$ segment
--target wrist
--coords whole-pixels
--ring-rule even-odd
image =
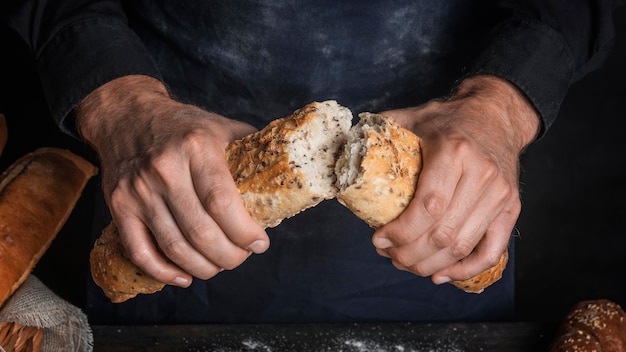
[[[461,82],[451,100],[455,100],[470,97],[478,99],[479,103],[482,108],[489,108],[499,110],[494,114],[487,114],[490,116],[498,116],[499,120],[490,122],[500,123],[504,129],[510,131],[510,135],[514,144],[520,151],[526,148],[529,144],[535,140],[539,132],[541,125],[540,115],[532,103],[522,91],[516,86],[505,79],[490,75],[477,75],[466,79]]]
[[[150,108],[154,108],[157,101],[170,98],[167,90],[163,83],[152,77],[140,75],[131,75],[118,78],[103,85],[88,95],[74,110],[74,116],[79,134],[87,141],[93,144],[99,135],[107,135],[107,131],[112,131],[123,126],[130,112],[135,120],[145,115],[137,112]]]

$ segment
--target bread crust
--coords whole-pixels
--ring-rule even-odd
[[[41,148],[24,156],[18,160],[0,176],[0,255],[2,262],[0,269],[0,306],[5,302],[27,277],[46,250],[71,213],[87,182],[97,171],[96,167],[84,159],[67,150],[55,148]]]
[[[107,297],[114,303],[120,303],[132,298],[140,293],[145,294],[151,294],[162,290],[165,284],[145,275],[139,269],[125,254],[126,252],[121,242],[117,227],[112,221],[102,232],[101,236],[97,239],[90,254],[90,262],[92,277],[95,283],[100,287],[104,289]]]
[[[575,304],[567,313],[559,328],[551,346],[550,352],[611,352],[626,351],[626,315],[622,308],[616,303],[605,299],[583,301]]]
[[[252,217],[264,227],[275,227],[283,220],[318,204],[325,199],[333,199],[336,193],[334,168],[335,160],[339,149],[351,124],[351,113],[333,101],[313,102],[296,111],[290,116],[273,121],[260,131],[247,136],[230,144],[226,151],[228,166],[246,207]],[[296,139],[313,136],[303,136],[298,133],[316,123],[329,123],[328,132],[339,133],[333,143],[323,143],[317,148],[329,148],[327,161],[315,160],[309,161],[317,164],[319,168],[325,170],[317,178],[302,171],[302,163],[307,160],[299,160],[289,151]],[[323,116],[331,113],[335,116]],[[323,182],[323,187],[317,187]]]
[[[397,218],[404,210],[413,198],[422,166],[422,157],[419,137],[398,124],[390,117],[369,113],[361,113],[359,121],[351,131],[336,167],[338,178],[338,188],[337,199],[357,216],[374,228],[378,228]],[[502,254],[498,263],[493,267],[467,280],[453,281],[449,283],[469,293],[482,293],[484,289],[500,279],[508,261],[508,250]],[[343,177],[351,166],[355,169],[356,165],[350,165],[349,159],[359,152],[361,158],[358,169],[352,171],[358,174],[355,178]],[[353,147],[358,143],[360,148]]]
[[[339,175],[347,171],[343,168],[349,167],[348,160],[355,151],[351,149],[351,143],[361,143],[362,152],[358,175],[353,182],[345,183],[339,182],[338,187],[337,200],[349,209],[357,216],[374,228],[378,228],[397,218],[408,205],[413,197],[417,184],[418,176],[422,167],[422,160],[418,137],[385,116],[368,113],[362,113],[358,124],[353,128],[343,151],[343,162],[338,161],[335,172]],[[364,133],[354,133],[360,130]]]
[[[334,197],[373,228],[377,228],[397,218],[412,200],[422,166],[421,150],[418,137],[389,118],[378,114],[362,113],[358,125],[350,129],[351,112],[332,101],[310,103],[287,117],[273,121],[263,129],[230,144],[226,150],[227,163],[246,207],[253,218],[264,227],[276,227],[282,220]],[[119,239],[111,238],[119,235],[108,226],[103,233],[103,239],[97,241],[91,253],[91,271],[95,281],[113,302],[122,302],[141,294],[150,294],[158,291],[165,285],[143,274],[127,257]],[[329,124],[339,123],[328,130],[337,133],[336,140],[323,163],[316,164],[323,172],[316,175],[306,175],[301,164],[306,157],[292,155],[291,146],[298,140],[315,138],[309,134],[297,134],[309,125],[325,118]],[[457,287],[467,292],[478,293],[501,278],[508,259],[508,252],[504,251],[497,265],[468,280],[451,282]],[[342,176],[354,163],[358,164],[358,176],[347,183]],[[342,114],[338,119],[319,114]],[[356,152],[350,145],[361,144],[362,148]]]
[[[333,198],[336,192],[334,170],[335,159],[339,149],[351,124],[352,112],[333,101],[311,103],[296,111],[290,116],[275,120],[259,131],[231,143],[226,150],[226,159],[231,173],[246,207],[252,217],[263,227],[275,227],[284,219],[288,218],[327,199]],[[113,223],[104,229],[101,239],[97,240],[90,254],[91,271],[94,280],[112,302],[119,303],[132,298],[139,294],[151,294],[162,289],[165,284],[143,274],[139,268],[130,261],[120,241],[118,231]],[[297,134],[312,125],[321,122],[336,135],[326,136],[322,139],[320,145],[311,145],[312,148],[326,148],[327,160],[310,160],[324,171],[319,178],[306,174],[303,170],[303,161],[291,156],[290,147],[296,139],[308,137]]]

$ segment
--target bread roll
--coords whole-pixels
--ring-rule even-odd
[[[0,257],[2,261],[0,268],[0,307],[4,303],[29,275],[71,213],[87,182],[98,171],[92,164],[67,150],[52,148],[41,148],[20,158],[0,176]]]
[[[422,166],[422,160],[419,139],[415,134],[404,128],[388,117],[379,114],[361,113],[359,122],[349,130],[346,143],[336,163],[337,185],[337,200],[374,228],[378,228],[397,218],[404,210],[413,198]],[[469,293],[479,293],[495,282],[500,279],[508,261],[508,252],[504,251],[497,265],[468,280],[450,282],[455,286]]]
[[[261,130],[230,144],[226,149],[227,163],[247,209],[255,220],[264,227],[275,227],[284,219],[290,217],[327,199],[334,198],[336,193],[334,167],[338,152],[352,123],[352,112],[334,101],[312,102],[287,117],[273,121]],[[161,290],[164,284],[144,275],[127,257],[119,241],[119,235],[114,225],[109,225],[103,232],[102,238],[97,240],[90,255],[92,276],[97,285],[103,289],[105,295],[113,302],[119,303],[134,297],[138,294],[149,294]]]
[[[626,351],[626,314],[617,303],[605,299],[598,299],[579,302],[570,309],[558,330],[550,350],[552,352],[619,352]]]

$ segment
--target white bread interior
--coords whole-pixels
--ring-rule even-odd
[[[346,142],[336,163],[335,170],[337,175],[338,201],[371,226],[377,228],[397,218],[407,206],[413,197],[422,163],[418,136],[403,128],[390,118],[382,115],[370,113],[361,113],[359,122],[349,130]]]
[[[336,193],[334,168],[337,155],[352,124],[352,114],[350,110],[331,100],[322,102],[313,102],[296,111],[290,116],[273,121],[261,130],[232,143],[226,148],[227,160],[231,172],[246,206],[252,217],[264,227],[275,227],[283,220],[318,204],[323,200],[334,198]]]

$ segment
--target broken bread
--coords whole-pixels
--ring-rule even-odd
[[[287,117],[273,121],[261,130],[232,143],[227,147],[226,156],[230,171],[251,216],[264,227],[275,227],[282,221],[318,204],[326,199],[336,198],[360,218],[376,229],[398,217],[413,198],[422,164],[419,138],[386,116],[369,113],[360,114],[360,121],[352,127],[352,112],[333,100],[308,104]],[[91,253],[91,269],[94,280],[112,302],[122,302],[141,294],[150,294],[161,290],[165,285],[145,275],[126,256],[115,225],[111,223],[96,242]],[[505,251],[498,265],[469,280],[451,282],[467,292],[479,292],[500,278],[508,257]]]
[[[264,227],[275,227],[284,219],[290,217],[327,199],[334,198],[336,193],[334,168],[337,155],[352,124],[352,114],[350,110],[331,100],[310,103],[287,117],[275,120],[259,131],[231,143],[226,150],[226,156],[230,171],[244,201],[245,206],[255,220]],[[138,294],[150,294],[160,290],[166,285],[143,274],[124,253],[115,224],[111,223],[96,242],[90,254],[91,272],[95,282],[112,302],[119,303],[134,297]]]
[[[334,198],[336,193],[335,162],[339,151],[352,124],[352,114],[350,110],[331,100],[319,103],[314,102],[296,111],[289,117],[273,121],[260,131],[233,142],[227,149],[227,162],[245,205],[252,217],[265,227],[275,227],[284,219],[292,216],[325,200]]]
[[[337,178],[337,200],[372,227],[378,228],[397,218],[409,204],[416,190],[419,174],[422,168],[422,158],[419,137],[398,124],[391,118],[379,114],[361,113],[359,122],[350,129],[344,146],[335,166]],[[508,252],[505,251],[495,266],[467,280],[450,282],[455,286],[469,293],[479,293],[495,282],[500,279],[508,261]]]

